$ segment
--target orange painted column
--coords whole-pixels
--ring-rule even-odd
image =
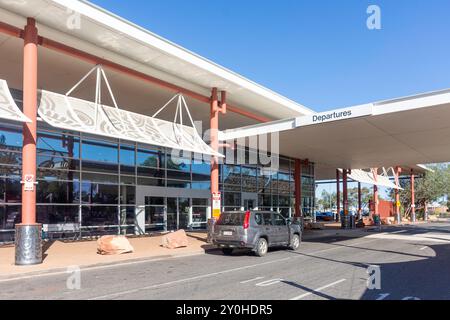
[[[301,160],[297,159],[295,159],[294,179],[295,185],[295,217],[298,217],[297,218],[302,216],[302,212],[301,208],[302,204],[301,205],[302,199],[302,191],[301,193],[302,187],[302,182],[301,177],[302,175],[301,170],[302,172],[302,167]]]
[[[29,18],[24,31],[24,38],[23,93],[23,112],[32,122],[23,124],[23,149],[22,180],[25,181],[27,177],[32,177],[34,183],[36,180],[36,152],[37,130],[37,75],[38,53],[38,31],[35,25],[34,19]],[[28,225],[36,223],[36,186],[33,187],[33,190],[25,190],[25,183],[22,186],[22,224]]]
[[[218,135],[219,125],[219,109],[218,92],[217,88],[213,88],[212,91],[210,105],[210,146],[214,151],[218,151],[219,147]],[[220,208],[221,204],[219,204],[219,208],[214,208],[214,203],[218,203],[214,199],[214,195],[217,195],[219,192],[219,170],[218,157],[211,156],[211,191],[213,208],[212,209],[212,216],[217,219],[220,214]],[[219,209],[219,213],[217,210]]]
[[[411,220],[413,223],[416,222],[416,218],[415,203],[415,177],[412,170],[411,171]]]
[[[401,224],[400,204],[400,197],[399,190],[397,189],[395,189],[395,211],[397,219],[397,223],[400,224]],[[401,171],[401,169],[400,167],[396,167],[395,173],[396,175],[396,181],[399,185],[399,179]]]
[[[348,216],[349,214],[348,192],[348,171],[349,170],[345,169],[343,171],[343,206],[344,216]]]
[[[379,211],[378,209],[379,207],[379,202],[378,189],[377,185],[374,185],[374,200],[373,198],[374,204],[374,214],[377,215],[378,215]]]
[[[34,19],[28,17],[27,24],[24,30],[23,36],[24,40],[23,73],[23,112],[32,122],[23,124],[23,140],[22,181],[22,223],[15,226],[15,265],[32,265],[42,263],[42,236],[41,225],[36,223],[36,152],[37,130],[37,79],[38,57],[38,31],[36,27],[36,23]]]
[[[336,221],[340,221],[340,211],[341,207],[340,196],[340,174],[339,170],[336,170],[336,180],[337,184],[336,189],[337,187],[337,194],[336,192],[337,200],[336,198],[337,204],[337,212]]]

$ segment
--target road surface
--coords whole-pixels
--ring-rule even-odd
[[[419,299],[450,299],[450,222],[422,225],[386,228],[382,232],[364,231],[353,237],[344,236],[346,231],[339,231],[335,234],[305,240],[299,250],[273,249],[266,257],[260,258],[246,252],[238,252],[231,256],[224,256],[218,249],[199,255],[155,261],[138,261],[107,266],[92,267],[69,273],[58,273],[6,279],[0,279],[0,299],[90,299],[94,300],[127,299],[151,299],[170,300],[175,299],[204,300],[240,299],[263,300],[353,299],[384,300]]]

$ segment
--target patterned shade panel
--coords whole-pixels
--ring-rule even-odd
[[[12,97],[6,81],[4,80],[0,80],[0,118],[14,121],[25,122],[29,123],[32,121],[26,117],[21,111],[16,104]]]
[[[391,188],[396,189],[402,189],[392,182],[389,178],[385,176],[377,175],[377,179],[375,180],[373,175],[371,172],[367,172],[362,170],[354,169],[352,169],[350,174],[347,176],[351,179],[357,182],[359,182],[374,185]]]
[[[99,105],[96,112],[96,107],[95,103],[43,90],[40,90],[38,100],[38,114],[44,121],[54,127],[97,135],[138,142],[151,145],[158,146],[212,156],[224,157],[220,153],[216,152],[208,145],[203,141],[195,128],[177,123],[167,121],[103,105]]]

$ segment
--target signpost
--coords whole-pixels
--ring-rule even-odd
[[[218,219],[220,217],[221,211],[221,193],[219,192],[217,192],[212,194],[212,216],[214,219]]]
[[[35,187],[34,175],[30,174],[26,175],[25,175],[23,183],[24,185],[24,191],[34,191]]]

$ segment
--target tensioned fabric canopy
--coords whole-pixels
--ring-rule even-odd
[[[374,185],[390,188],[402,190],[402,188],[398,186],[389,179],[389,177],[378,175],[376,176],[376,180],[372,172],[368,172],[363,170],[356,169],[352,169],[350,174],[347,176],[352,180],[358,182]]]
[[[10,120],[29,123],[32,121],[24,115],[18,107],[11,95],[9,88],[5,80],[0,80],[0,118]]]
[[[97,107],[95,103],[48,91],[40,90],[38,100],[38,115],[46,122],[54,127],[97,135],[132,141],[179,150],[182,150],[205,155],[223,157],[220,153],[216,152],[202,140],[195,128],[178,123],[172,122],[103,105]]]

